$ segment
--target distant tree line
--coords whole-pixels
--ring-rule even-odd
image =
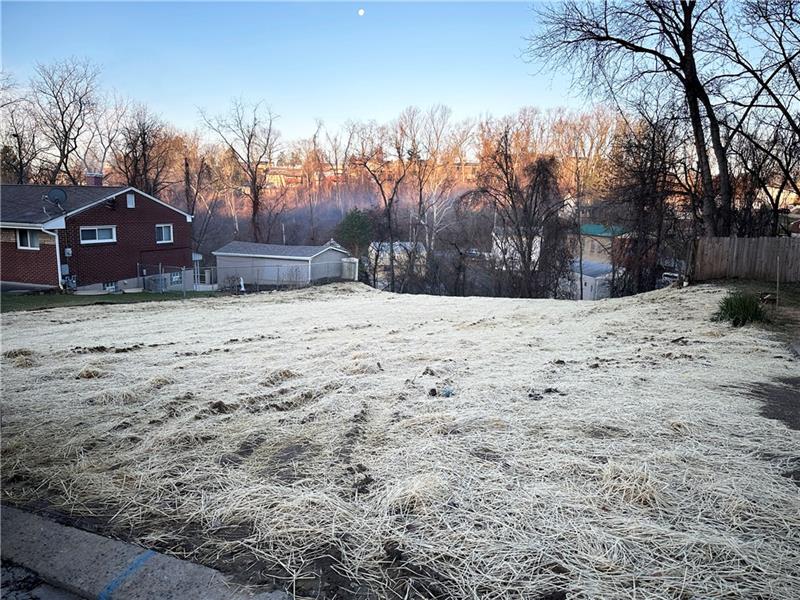
[[[194,249],[205,254],[233,238],[276,243],[321,244],[334,237],[361,259],[363,281],[397,292],[553,297],[569,294],[563,284],[573,270],[583,273],[583,224],[600,223],[626,232],[609,250],[614,267],[614,294],[652,290],[669,263],[687,268],[692,239],[702,235],[774,236],[786,233],[781,207],[800,195],[800,23],[796,0],[661,0],[565,1],[540,5],[527,56],[542,69],[567,70],[596,107],[585,111],[523,109],[512,115],[455,121],[447,107],[409,108],[387,123],[350,121],[336,131],[318,121],[309,139],[285,140],[277,129],[281,119],[265,103],[234,100],[223,114],[200,113],[197,131],[181,131],[145,106],[102,90],[98,67],[77,57],[39,66],[24,85],[3,74],[1,172],[3,183],[84,184],[88,174],[101,174],[105,184],[130,184],[194,213]]]

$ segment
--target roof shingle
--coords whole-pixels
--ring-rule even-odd
[[[124,186],[73,186],[31,185],[4,185],[0,186],[0,221],[7,223],[22,223],[39,225],[64,214],[82,208],[105,198],[118,194],[128,188]],[[66,201],[61,204],[61,209],[44,198],[53,188],[61,188],[66,194]]]

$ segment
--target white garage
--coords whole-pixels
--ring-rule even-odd
[[[221,286],[236,285],[241,279],[246,285],[265,286],[299,285],[308,284],[314,281],[339,279],[356,280],[358,273],[358,260],[351,257],[349,253],[333,240],[322,246],[299,246],[233,241],[211,253],[216,257],[218,282]]]

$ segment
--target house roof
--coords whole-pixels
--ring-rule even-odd
[[[612,272],[613,268],[612,264],[593,261],[584,260],[582,261],[583,267],[583,275],[586,277],[599,277],[610,274]],[[580,266],[581,262],[578,259],[571,262],[571,270],[575,273],[580,273]]]
[[[329,249],[333,249],[348,255],[348,252],[332,240],[328,244],[317,246],[268,244],[240,241],[232,241],[212,253],[213,255],[254,257],[265,258],[277,258],[300,259],[306,260],[314,257]]]
[[[596,237],[616,237],[625,233],[626,231],[623,227],[615,226],[606,227],[605,225],[593,223],[589,223],[581,225],[581,234]]]
[[[64,214],[83,208],[117,193],[124,191],[127,187],[86,186],[18,185],[4,185],[0,189],[0,221],[7,223],[42,224]],[[66,194],[66,201],[61,205],[61,209],[44,198],[48,192],[56,187],[63,189]]]
[[[64,186],[42,185],[4,185],[0,186],[0,222],[7,223],[42,225],[60,217],[78,212],[100,202],[130,191],[140,194],[190,218],[189,214],[130,186]],[[44,198],[54,187],[65,191],[66,200],[58,206]]]

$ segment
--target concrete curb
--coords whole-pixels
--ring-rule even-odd
[[[62,525],[24,511],[3,506],[0,515],[2,526],[2,557],[33,571],[50,584],[83,597],[101,600],[125,600],[202,598],[209,600],[289,600],[289,595],[281,591],[257,593],[233,585],[218,571],[196,564],[171,557],[134,545]]]

